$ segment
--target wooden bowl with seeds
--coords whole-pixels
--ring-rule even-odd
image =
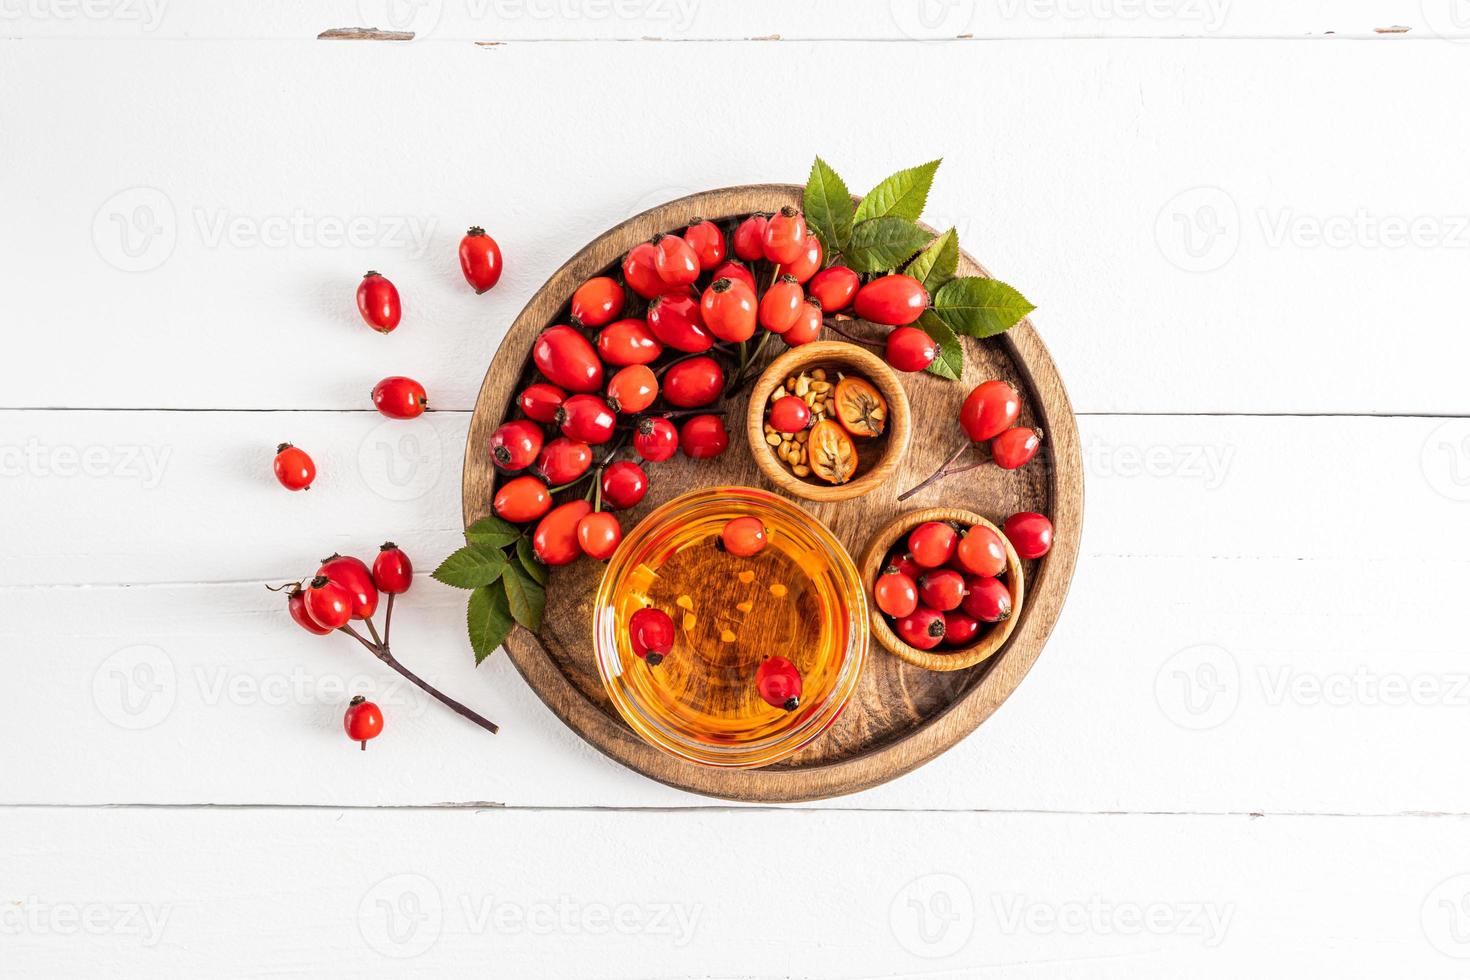
[[[756,380],[747,410],[747,433],[752,455],[764,476],[782,490],[794,496],[815,501],[841,501],[861,496],[890,479],[908,447],[911,433],[910,409],[905,391],[890,366],[869,351],[847,342],[816,341],[792,349],[774,360]],[[811,413],[807,428],[795,433],[777,432],[767,421],[774,402],[787,397],[801,398]]]
[[[891,551],[918,525],[932,521],[945,522],[967,527],[981,525],[994,531],[1005,545],[1007,560],[1005,579],[1011,595],[1012,613],[1007,619],[989,626],[975,643],[966,647],[919,649],[901,640],[875,603],[870,606],[871,635],[888,651],[909,664],[933,671],[952,671],[968,668],[987,660],[1004,646],[1021,619],[1024,597],[1023,570],[1019,556],[1002,530],[986,519],[970,511],[956,508],[937,507],[907,512],[900,515],[873,536],[859,564],[860,573],[870,593]]]

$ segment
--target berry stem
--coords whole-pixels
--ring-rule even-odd
[[[826,318],[823,323],[826,328],[854,343],[876,349],[884,348],[885,344],[862,338],[848,332],[837,326],[835,318]]]
[[[374,643],[380,647],[384,646],[385,640],[379,635],[372,618],[368,618],[363,621]]]
[[[493,734],[500,730],[497,725],[461,703],[447,696],[405,667],[395,658],[386,644],[375,644],[370,642],[348,624],[339,629],[355,639],[370,651],[378,659],[387,665],[413,684],[457,713]],[[390,605],[393,598],[390,594]]]
[[[931,484],[953,472],[961,472],[984,464],[978,463],[952,471],[948,468],[955,462],[971,447],[972,443],[966,442],[949,457],[936,471],[919,484],[899,495],[898,500],[903,501],[924,489]]]
[[[382,642],[385,647],[389,644],[391,637],[391,626],[393,609],[394,605],[395,593],[390,593],[388,596],[385,615],[385,623]]]

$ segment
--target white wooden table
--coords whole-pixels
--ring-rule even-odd
[[[0,488],[0,970],[6,977],[486,974],[505,977],[1456,976],[1470,968],[1470,790],[1460,760],[1470,727],[1470,668],[1462,623],[1470,533],[1470,389],[1466,389],[1470,31],[1450,0],[815,2],[671,0],[470,0],[254,5],[153,0],[0,1]],[[476,671],[462,633],[462,595],[422,577],[398,611],[400,655],[505,728],[492,739],[401,685],[350,644],[303,634],[260,583],[294,578],[322,555],[398,540],[426,571],[458,541],[460,456],[473,394],[510,318],[564,257],[627,214],[697,188],[803,177],[817,152],[863,189],[895,167],[945,157],[927,215],[1028,296],[1077,406],[1087,460],[1087,525],[1070,601],[1040,664],[1000,712],[957,749],[909,776],[856,796],[792,808],[739,807],[679,793],[612,765],[559,723],[499,655]],[[356,323],[351,290],[367,267],[388,271],[406,295],[405,326],[386,339]],[[452,252],[466,225],[485,223],[507,253],[505,280],[483,298],[464,288]],[[423,378],[438,411],[411,427],[382,422],[365,393],[390,372]],[[343,700],[360,689],[386,707],[391,731],[360,754],[339,730]],[[268,472],[275,442],[308,446],[322,471],[311,494],[287,496]],[[412,41],[317,40],[323,30],[367,27],[414,33]]]

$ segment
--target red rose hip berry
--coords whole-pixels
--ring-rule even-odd
[[[972,527],[961,536],[957,544],[954,559],[955,566],[970,575],[983,576],[997,576],[1002,574],[1007,566],[1007,553],[1001,537],[993,530],[983,525],[977,525]]]
[[[316,574],[327,578],[346,589],[351,597],[351,618],[357,620],[369,619],[376,610],[379,598],[370,568],[358,558],[334,554],[322,562]]]
[[[349,738],[360,743],[362,750],[367,748],[367,741],[381,734],[383,727],[383,717],[378,706],[360,694],[352,698],[344,715],[344,729]]]
[[[789,348],[799,346],[817,340],[824,325],[820,306],[813,297],[807,297],[801,305],[794,323],[780,336]]]
[[[733,343],[743,342],[752,336],[757,325],[757,298],[752,288],[740,279],[721,278],[715,280],[704,293],[701,302],[702,314],[707,330],[720,340]]]
[[[638,420],[632,442],[633,448],[642,459],[651,462],[660,462],[668,460],[676,453],[679,447],[679,435],[674,425],[666,418],[643,418]]]
[[[943,641],[946,646],[958,647],[969,645],[977,638],[981,629],[981,622],[960,610],[951,610],[944,613],[944,620],[945,624]]]
[[[766,529],[760,519],[752,516],[733,518],[723,526],[718,543],[725,552],[741,557],[750,557],[762,551],[766,544]]]
[[[687,353],[703,353],[713,346],[714,338],[704,324],[700,300],[687,290],[661,294],[650,303],[646,316],[649,329],[657,340],[665,345]]]
[[[858,274],[851,269],[844,266],[833,266],[817,273],[807,285],[808,293],[817,299],[824,313],[834,313],[847,309],[851,304],[859,288],[860,280]]]
[[[498,243],[479,226],[472,226],[461,241],[458,253],[462,271],[467,281],[475,290],[477,294],[482,294],[495,286],[500,279],[503,269],[502,256]]]
[[[1051,522],[1043,514],[1032,512],[1020,512],[1014,514],[1005,521],[1003,528],[1005,534],[1020,557],[1028,560],[1042,557],[1050,550],[1053,537],[1053,528]]]
[[[758,322],[773,333],[783,334],[795,324],[800,313],[804,298],[803,290],[795,278],[783,275],[777,282],[770,287],[760,301],[758,308]]]
[[[724,389],[724,374],[718,362],[711,357],[701,356],[678,362],[669,368],[664,377],[662,390],[665,399],[671,404],[680,408],[697,408],[711,404],[719,399]]]
[[[607,404],[618,414],[635,414],[643,411],[653,404],[659,393],[659,383],[654,373],[647,365],[635,364],[621,368],[610,378],[607,390]]]
[[[629,619],[628,630],[630,645],[635,655],[651,667],[658,666],[671,651],[675,640],[675,628],[672,618],[661,610],[649,607],[635,611]]]
[[[570,306],[570,312],[575,321],[586,327],[601,327],[614,321],[621,312],[624,304],[625,296],[623,288],[612,278],[603,276],[591,279],[584,283],[574,292]]]
[[[673,235],[657,235],[652,241],[655,251],[655,271],[669,288],[691,285],[699,276],[701,269],[698,257],[691,246],[683,238]]]
[[[880,574],[874,586],[874,599],[880,610],[887,615],[894,617],[904,617],[914,612],[918,604],[918,591],[914,580],[895,566],[889,565]]]
[[[517,399],[518,407],[530,418],[541,423],[551,423],[555,421],[557,412],[566,397],[566,392],[551,384],[539,382],[530,385],[520,393]]]
[[[803,245],[808,233],[807,225],[801,212],[790,206],[784,206],[768,220],[762,239],[762,251],[765,258],[772,263],[787,264],[795,262],[801,257]]]
[[[786,657],[772,656],[763,659],[756,671],[756,686],[760,697],[770,705],[788,711],[794,711],[799,707],[802,690],[802,678],[795,666]]]
[[[764,239],[770,216],[765,214],[757,213],[745,219],[737,228],[733,236],[732,246],[737,257],[747,262],[762,260],[764,256]]]
[[[408,591],[412,584],[413,568],[410,559],[397,545],[390,541],[382,545],[372,567],[372,576],[374,584],[381,593],[388,595],[402,594]]]
[[[391,332],[399,325],[401,318],[401,301],[397,290],[392,282],[375,271],[368,271],[357,287],[356,300],[359,311],[365,322],[374,329],[385,334]]]
[[[426,392],[422,384],[410,378],[402,376],[391,376],[380,381],[373,389],[371,395],[374,405],[380,413],[389,418],[404,420],[418,417],[428,408],[428,401]]]
[[[1020,398],[1015,389],[1004,381],[990,380],[978,385],[966,398],[960,410],[960,422],[971,442],[982,442],[992,439],[1014,424],[1020,413]]]
[[[894,626],[895,633],[907,644],[921,650],[929,650],[939,645],[945,635],[945,620],[942,613],[934,609],[921,606],[912,613],[897,620]]]
[[[1002,580],[992,577],[969,577],[965,583],[968,591],[961,606],[966,614],[982,622],[993,623],[1008,619],[1012,611],[1012,601],[1009,589]]]
[[[534,463],[543,449],[544,435],[541,425],[526,419],[521,419],[504,423],[493,432],[489,441],[490,455],[495,466],[502,471],[511,472],[522,470]]]
[[[306,452],[288,443],[280,443],[273,464],[274,474],[282,486],[292,491],[308,490],[316,475],[316,468],[313,460]]]
[[[585,500],[576,500],[561,505],[551,510],[538,524],[532,536],[533,549],[537,557],[544,563],[550,566],[568,565],[582,554],[578,531],[581,520],[591,512],[591,504]]]
[[[779,432],[788,433],[800,432],[806,428],[811,418],[811,411],[802,398],[794,396],[782,396],[771,404],[768,418],[769,424]]]
[[[559,486],[577,479],[587,471],[592,461],[592,451],[587,443],[563,437],[559,437],[546,443],[536,460],[535,471],[552,486]]]
[[[885,347],[885,359],[889,365],[898,370],[908,372],[922,371],[928,368],[938,354],[938,347],[930,336],[920,328],[905,326],[893,330],[888,336]]]
[[[917,321],[928,304],[928,295],[922,283],[910,276],[899,274],[892,274],[873,280],[859,289],[854,300],[854,312],[858,317],[873,322],[893,326],[904,326]]]
[[[722,418],[717,415],[705,414],[691,417],[684,423],[679,435],[679,444],[690,459],[704,459],[717,457],[725,451],[729,444],[729,437]]]
[[[551,383],[572,392],[595,392],[603,386],[603,365],[591,343],[579,332],[570,326],[556,325],[542,332],[534,344],[532,354],[535,367]]]
[[[603,502],[614,509],[625,509],[635,506],[645,497],[649,487],[647,475],[643,468],[633,461],[623,460],[611,464],[603,472],[601,480],[601,490]]]
[[[333,629],[322,626],[315,622],[306,611],[305,602],[305,591],[298,585],[293,585],[287,593],[288,601],[288,613],[295,622],[303,628],[316,635],[325,635],[331,633]]]
[[[304,594],[304,608],[311,620],[324,629],[333,630],[346,626],[352,617],[353,597],[347,588],[323,575],[318,575],[312,579]]]
[[[656,266],[656,249],[650,242],[643,242],[631,249],[623,261],[622,270],[624,280],[637,294],[645,299],[651,299],[667,289],[669,285],[659,276]]]
[[[965,596],[965,578],[957,571],[947,568],[927,570],[917,582],[920,601],[927,607],[943,612],[959,608]]]
[[[601,330],[597,337],[596,352],[606,364],[617,366],[653,363],[663,352],[663,346],[652,333],[645,320],[628,318],[616,321]]]
[[[578,545],[584,553],[597,560],[605,560],[611,557],[621,540],[622,534],[620,523],[614,515],[605,511],[594,511],[583,516],[578,523],[576,531]]]
[[[1024,427],[1018,427],[1009,429],[997,436],[991,444],[992,459],[1003,469],[1010,470],[1016,469],[1028,462],[1034,457],[1039,449],[1042,438],[1042,431]]]
[[[695,218],[684,232],[683,238],[695,253],[701,270],[708,271],[717,267],[726,259],[726,244],[722,232],[713,222],[700,218]]]
[[[953,527],[946,523],[934,521],[919,524],[910,534],[907,542],[909,554],[918,565],[928,568],[936,568],[947,563],[955,553],[957,542],[957,535]]]
[[[552,498],[548,488],[542,480],[534,476],[526,475],[509,480],[497,490],[492,505],[495,514],[502,519],[515,524],[526,524],[540,519],[551,509]]]
[[[591,394],[577,394],[569,397],[558,411],[557,422],[563,435],[571,439],[593,445],[600,445],[609,441],[615,432],[616,413],[601,397]]]

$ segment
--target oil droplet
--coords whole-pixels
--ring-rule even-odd
[[[685,594],[679,596],[676,601],[676,603],[679,607],[688,611],[692,611],[693,607],[693,602],[689,595]]]
[[[755,579],[755,573],[750,570],[744,570],[738,574],[739,581],[747,585]]]
[[[750,601],[743,601],[736,604],[736,608],[743,613],[748,613],[752,611],[753,607],[753,603]]]
[[[736,635],[730,630],[727,629],[722,631],[721,636],[722,642],[727,643],[735,642]]]
[[[780,583],[775,583],[770,586],[770,593],[777,598],[782,598],[786,596],[788,592],[787,587]]]
[[[696,617],[691,613],[685,613],[682,619],[682,623],[683,629],[687,632],[692,631],[696,623]]]

